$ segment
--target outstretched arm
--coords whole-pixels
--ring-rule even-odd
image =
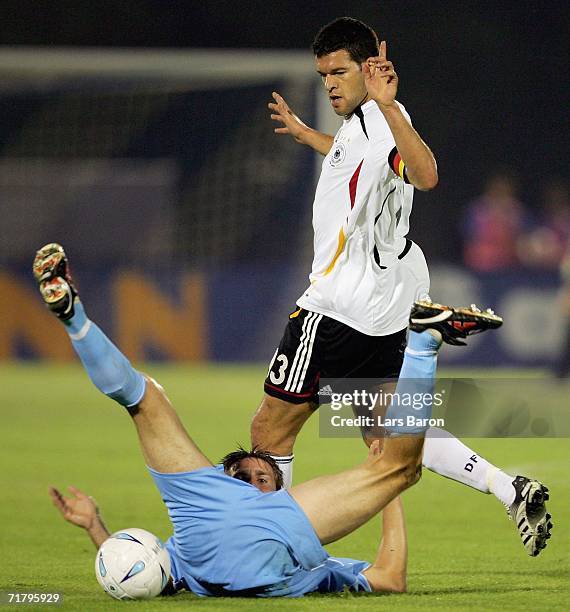
[[[85,529],[97,549],[109,538],[110,534],[100,515],[98,506],[93,498],[75,487],[70,486],[69,489],[74,497],[65,497],[59,490],[54,487],[49,487],[49,493],[54,505],[59,511],[65,520],[79,527]],[[173,580],[171,576],[166,587],[162,590],[161,595],[172,595],[176,592],[173,586]]]
[[[369,97],[377,103],[387,122],[394,138],[398,151],[406,167],[406,171],[409,181],[417,188],[421,190],[429,190],[434,188],[438,181],[437,165],[434,156],[429,148],[405,117],[396,101],[396,96],[398,85],[398,77],[391,62],[386,59],[386,42],[382,41],[380,45],[380,56],[369,58],[362,66],[366,87]]]
[[[86,530],[96,548],[99,548],[104,541],[111,535],[106,527],[100,515],[98,507],[94,499],[78,489],[71,486],[68,488],[74,497],[65,497],[59,490],[54,487],[49,487],[49,493],[52,499],[53,503],[65,520],[73,524]]]
[[[289,107],[282,96],[276,92],[273,92],[274,101],[267,105],[272,112],[271,119],[281,124],[281,127],[275,128],[274,132],[278,134],[292,135],[296,142],[307,145],[323,155],[327,155],[332,146],[334,139],[332,136],[320,132],[306,125]]]
[[[403,509],[401,498],[397,497],[385,507],[382,513],[383,531],[381,543],[374,563],[363,572],[374,592],[390,592],[401,593],[406,591],[407,561],[407,539]]]
[[[363,572],[374,592],[388,592],[401,593],[406,591],[407,561],[407,537],[402,503],[399,495],[386,506],[382,512],[383,533],[379,549],[375,560],[372,565]],[[377,439],[370,444],[369,457],[381,457],[382,441]]]

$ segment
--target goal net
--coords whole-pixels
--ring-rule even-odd
[[[268,338],[278,340],[286,313],[306,284],[312,248],[311,207],[315,180],[322,158],[286,137],[275,135],[267,106],[273,90],[281,93],[301,118],[317,128],[336,131],[325,97],[316,94],[320,84],[309,52],[249,51],[185,51],[3,48],[0,52],[0,123],[2,150],[0,164],[0,281],[5,297],[31,284],[28,266],[36,248],[51,241],[64,243],[95,316],[105,317],[134,357],[195,358],[193,352],[179,354],[166,336],[185,322],[177,318],[198,306],[184,302],[184,280],[189,272],[201,275],[201,338],[187,341],[203,347],[198,356],[226,359],[268,359]],[[28,315],[20,336],[14,331],[20,316],[8,300],[7,307],[12,309],[11,323],[0,329],[0,357],[51,354],[37,333],[32,350],[22,349],[20,339],[40,314]],[[132,334],[125,331],[140,314],[140,306],[151,286],[165,296],[160,309],[181,324],[161,325],[149,313]],[[115,272],[137,271],[139,292],[117,287]],[[238,334],[227,321],[238,317],[242,323]],[[149,328],[150,340],[141,336]]]
[[[57,234],[77,253],[99,252],[98,258],[119,259],[123,264],[141,258],[170,260],[195,265],[282,259],[305,250],[308,224],[315,165],[314,154],[287,138],[275,136],[267,107],[273,90],[279,91],[307,124],[320,125],[331,113],[319,113],[316,77],[309,52],[201,51],[146,51],[6,49],[0,52],[1,128],[3,133],[0,166],[1,262],[29,259],[30,247]]]

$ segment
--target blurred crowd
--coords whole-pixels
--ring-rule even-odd
[[[566,338],[565,348],[556,373],[562,377],[570,374],[570,192],[567,182],[559,178],[546,179],[541,187],[538,208],[533,211],[524,204],[519,197],[518,180],[513,173],[505,170],[491,175],[484,186],[483,193],[467,204],[462,223],[462,232],[465,264],[474,271],[484,273],[507,271],[522,267],[529,269],[549,271],[560,274],[560,286],[559,305],[565,325],[564,333]]]
[[[522,266],[547,270],[558,270],[568,253],[570,234],[570,192],[567,184],[561,179],[549,179],[542,185],[538,210],[533,212],[519,199],[517,178],[507,171],[490,176],[481,195],[469,202],[463,220],[464,261],[468,267],[475,271],[482,272],[502,271]]]

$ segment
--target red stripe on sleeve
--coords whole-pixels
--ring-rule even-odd
[[[400,152],[397,152],[394,158],[392,168],[397,175],[401,176],[399,169],[400,163],[402,159],[399,153]]]
[[[362,160],[351,178],[349,182],[349,190],[351,206],[351,210],[353,209],[355,202],[357,188],[357,184],[359,175],[363,162]]]

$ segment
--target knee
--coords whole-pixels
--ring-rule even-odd
[[[398,494],[402,492],[406,489],[416,484],[421,479],[421,470],[422,468],[421,459],[415,458],[408,459],[401,459],[388,462],[384,461],[382,468],[392,474],[396,483]],[[382,462],[382,458],[378,461]]]
[[[421,461],[411,461],[404,464],[403,468],[403,472],[404,488],[408,488],[418,483],[421,478],[422,472],[422,466]]]
[[[147,374],[143,373],[146,385],[145,388],[145,397],[155,395],[165,396],[165,392],[163,386],[159,383],[153,378]]]
[[[403,482],[403,488],[406,489],[418,483],[421,478],[422,472],[422,462],[421,453],[418,455],[409,455],[401,462],[401,471]]]
[[[155,411],[157,407],[162,407],[166,404],[170,406],[170,402],[163,387],[153,378],[145,374],[141,374],[144,380],[144,392],[139,402],[138,403],[127,408],[132,417],[142,411],[146,414]]]

